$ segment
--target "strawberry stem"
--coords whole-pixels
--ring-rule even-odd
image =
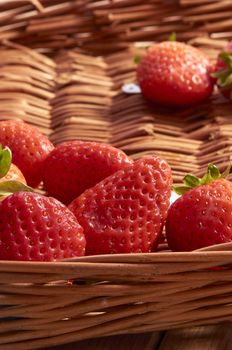
[[[4,177],[8,172],[10,168],[12,160],[12,155],[11,150],[7,147],[6,146],[3,150],[1,143],[0,145],[0,178]]]
[[[135,64],[139,64],[141,60],[141,56],[140,55],[136,55],[133,60]]]
[[[217,71],[212,74],[212,77],[217,78],[217,85],[223,90],[232,89],[232,54],[229,52],[223,52],[219,55],[219,59],[225,63],[226,67]],[[230,97],[232,98],[232,94]]]
[[[220,173],[220,172],[217,166],[211,163],[209,165],[208,163],[207,171],[202,178],[199,178],[191,174],[187,174],[183,179],[183,183],[184,185],[177,186],[173,186],[173,192],[174,190],[177,194],[181,195],[193,188],[198,186],[207,184],[211,182],[221,178],[225,178],[229,175],[231,167],[230,165],[223,173]]]
[[[219,55],[219,58],[226,64],[228,68],[232,69],[232,54],[229,52],[225,52],[227,51],[223,52]]]
[[[169,35],[168,40],[168,41],[175,42],[177,38],[176,34],[177,33],[173,32]]]

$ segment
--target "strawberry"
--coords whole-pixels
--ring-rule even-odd
[[[179,107],[196,104],[208,98],[213,91],[214,81],[211,75],[213,69],[212,65],[206,55],[198,49],[184,43],[169,41],[159,43],[155,44],[149,48],[144,56],[139,63],[137,69],[137,78],[143,94],[145,98],[157,103],[169,106],[177,106]]]
[[[40,183],[42,176],[42,170],[43,162],[49,153],[54,147],[47,137],[41,133],[38,129],[32,126],[21,121],[13,120],[9,120],[5,121],[0,121],[0,142],[3,146],[7,146],[11,149],[12,153],[12,158],[13,162],[22,172],[25,177],[27,182],[30,186],[35,187]]]
[[[61,203],[55,199],[31,192],[18,192],[9,196],[0,203],[0,260],[21,260],[44,261],[49,261],[71,257],[84,255],[85,249],[85,239],[82,228],[71,211]]]
[[[49,195],[56,198],[62,202],[68,204],[87,189],[93,186],[105,178],[122,168],[129,165],[132,161],[120,150],[106,144],[93,142],[75,141],[69,141],[59,145],[49,154],[44,163],[44,169],[43,178],[44,186],[48,194]]]
[[[84,230],[86,238],[86,254],[91,255],[118,253],[149,252],[156,249],[167,214],[171,192],[171,186],[172,180],[170,168],[166,161],[154,156],[155,157],[146,157],[135,162],[123,169],[106,178],[92,188],[87,190],[69,205],[69,209],[74,213]]]
[[[217,80],[217,86],[222,95],[228,99],[232,100],[232,40],[219,55],[217,61],[215,71],[215,73],[213,73],[213,78],[214,76]]]
[[[166,236],[169,247],[174,251],[190,251],[216,244],[228,242],[232,240],[232,183],[224,178],[225,174],[221,174],[215,165],[209,164],[206,175],[201,179],[195,177],[191,175],[187,175],[184,179],[185,186],[176,188],[179,194],[184,194],[172,204],[169,210],[166,225]]]

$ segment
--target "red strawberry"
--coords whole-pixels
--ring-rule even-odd
[[[84,255],[85,249],[85,239],[82,228],[71,211],[56,199],[47,197],[36,193],[28,192],[18,192],[9,196],[0,203],[0,260],[22,260],[45,261],[49,261],[71,257]]]
[[[48,194],[49,195],[58,199],[65,204],[69,203],[87,189],[93,186],[105,178],[122,168],[129,165],[132,161],[120,150],[106,144],[93,142],[75,141],[69,141],[58,145],[50,154],[45,161],[44,166],[44,172],[43,176],[44,186]]]
[[[231,100],[232,100],[232,40],[225,48],[222,53],[219,54],[217,61],[216,68],[216,72],[212,75],[217,78],[217,85],[219,90],[222,94],[222,95]]]
[[[149,48],[137,67],[137,78],[143,94],[145,98],[163,105],[176,106],[183,106],[196,104],[208,98],[212,94],[214,84],[213,79],[210,75],[213,69],[211,64],[205,54],[198,49],[184,43],[167,41],[167,42],[158,43]]]
[[[94,187],[86,191],[69,205],[70,210],[73,211],[84,230],[87,242],[86,249],[88,255],[116,253],[149,252],[156,249],[167,214],[170,199],[172,178],[170,168],[166,162],[157,157],[146,157],[135,162],[126,168],[119,171],[110,176],[99,183]]]
[[[7,146],[11,149],[12,153],[12,159],[14,164],[21,170],[25,177],[28,184],[33,187],[37,186],[41,180],[42,176],[42,165],[43,161],[54,147],[47,137],[41,133],[38,129],[32,126],[21,121],[11,120],[6,121],[0,121],[0,142],[3,146]]]
[[[189,190],[172,204],[169,210],[166,225],[166,235],[169,246],[173,251],[190,251],[212,245],[228,242],[232,240],[232,183],[224,178],[213,164],[209,164],[207,173],[201,180],[191,175],[187,175],[184,180],[186,186],[180,188],[182,192]]]

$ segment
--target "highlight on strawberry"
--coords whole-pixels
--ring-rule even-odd
[[[225,172],[221,174],[218,168],[214,164],[209,164],[206,174],[200,179],[192,175],[186,175],[183,181],[183,186],[174,187],[174,190],[183,195],[171,205],[168,214],[166,224],[166,236],[168,244],[171,250],[176,251],[190,251],[213,245],[232,241],[232,183],[226,179],[229,173],[229,167]]]
[[[137,68],[137,79],[144,97],[153,102],[166,106],[173,106],[180,107],[197,104],[209,98],[212,93],[214,86],[214,80],[211,75],[213,72],[213,66],[208,57],[200,50],[190,45],[176,41],[172,35],[171,40],[158,43],[156,43],[148,48],[144,56],[139,61]]]

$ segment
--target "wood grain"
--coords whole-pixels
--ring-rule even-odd
[[[222,350],[230,350],[231,348],[232,335],[231,330],[231,325],[224,324],[219,326],[201,327],[192,328],[183,330],[179,330],[167,332],[158,350]]]
[[[159,332],[131,335],[126,335],[100,338],[98,339],[92,339],[60,346],[49,348],[45,348],[42,350],[129,350],[127,349],[134,350],[231,350],[232,333],[231,332],[231,325],[224,324],[224,325],[207,326],[184,329],[166,332]]]
[[[83,50],[87,49],[92,52],[105,53],[113,52],[128,47],[130,42],[154,40],[154,41],[167,39],[170,33],[175,31],[179,40],[186,40],[201,36],[210,37],[232,38],[230,13],[232,8],[232,2],[228,0],[171,0],[167,1],[159,0],[148,0],[144,3],[136,0],[106,1],[60,0],[29,0],[25,1],[0,1],[0,41],[9,40],[38,49],[42,49],[51,56],[60,50],[78,47]]]
[[[96,339],[91,339],[84,341],[69,344],[50,348],[46,348],[43,350],[155,350],[159,343],[160,339],[162,335],[162,332],[156,332],[152,333],[149,333],[133,335],[125,335],[119,336],[107,337]]]

